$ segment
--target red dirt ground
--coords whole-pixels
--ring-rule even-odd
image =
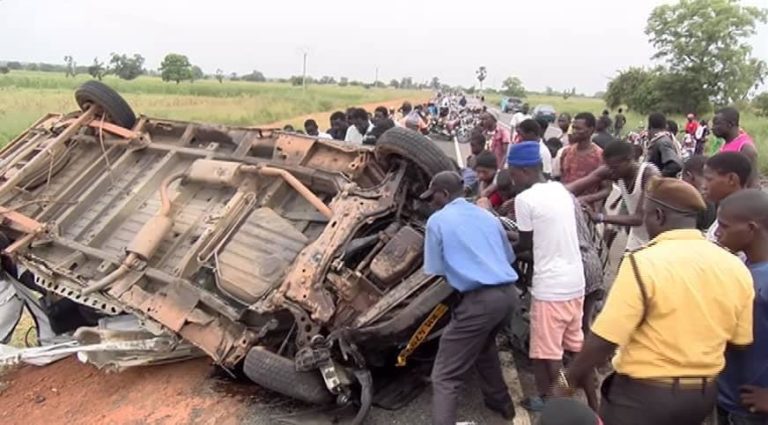
[[[130,369],[120,373],[105,373],[89,365],[81,364],[73,356],[45,367],[23,366],[0,377],[0,424],[43,424],[56,423],[79,424],[224,424],[238,424],[247,412],[249,395],[234,392],[226,394],[212,388],[212,381],[208,379],[212,369],[208,358],[167,365]],[[261,391],[254,386],[255,391]]]

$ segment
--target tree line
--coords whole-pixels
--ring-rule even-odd
[[[605,96],[606,104],[613,109],[623,104],[641,113],[647,113],[655,111],[667,113],[707,113],[720,106],[738,104],[742,109],[750,104],[759,113],[768,114],[768,93],[756,94],[768,74],[768,67],[764,61],[752,57],[752,47],[748,39],[755,36],[758,23],[765,23],[768,18],[768,11],[761,8],[741,5],[738,0],[681,0],[677,3],[659,6],[652,11],[645,30],[651,44],[657,50],[651,59],[661,61],[660,65],[650,68],[633,67],[623,70],[609,83]]]

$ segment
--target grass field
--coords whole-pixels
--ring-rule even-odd
[[[591,112],[598,116],[606,107],[602,99],[571,97],[565,100],[560,96],[547,96],[531,95],[524,99],[532,108],[537,105],[542,104],[552,105],[558,113],[567,112],[573,115],[580,112]],[[768,119],[758,117],[752,113],[746,112],[741,115],[741,125],[752,137],[755,141],[761,154],[759,158],[762,174],[768,174]],[[647,116],[639,114],[633,111],[625,112],[627,119],[626,131],[634,130],[640,127],[644,128],[647,123]],[[492,105],[500,107],[501,95],[490,95],[485,98]],[[667,118],[675,120],[682,129],[686,120],[681,114]],[[704,117],[711,122],[712,114]],[[616,113],[612,110],[611,117]]]
[[[227,81],[221,84],[214,80],[203,80],[192,83],[166,83],[155,77],[140,77],[131,82],[108,76],[103,81],[121,93],[138,113],[155,117],[236,125],[256,125],[265,124],[315,112],[326,111],[398,98],[426,98],[430,95],[422,91],[311,85],[306,91],[288,84]],[[62,74],[24,71],[13,71],[8,74],[0,75],[0,144],[5,143],[47,112],[67,112],[78,109],[74,99],[74,90],[91,77],[87,75],[80,75],[75,78],[65,78]],[[329,125],[321,122],[321,128]]]

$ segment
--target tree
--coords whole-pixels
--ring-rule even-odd
[[[97,79],[101,81],[105,72],[103,64],[98,61],[98,58],[94,58],[93,64],[88,67],[88,72],[92,77]]]
[[[483,83],[484,81],[487,77],[487,70],[485,66],[480,66],[476,72],[476,75],[479,82],[480,87],[480,91],[484,90],[483,89]]]
[[[233,81],[239,81],[240,78],[239,78],[237,73],[236,72],[232,72],[230,75],[230,80]]]
[[[675,113],[683,113],[694,112],[700,114],[709,111],[711,107],[706,91],[695,75],[672,72],[662,68],[649,70],[641,68],[631,68],[622,72],[610,82],[604,98],[608,107],[613,109],[623,104],[643,114],[652,112]]]
[[[525,97],[526,93],[525,88],[524,88],[520,79],[516,77],[509,77],[503,81],[502,86],[504,89],[504,94],[508,96],[519,97]]]
[[[263,73],[257,70],[253,70],[250,74],[243,75],[241,79],[245,81],[254,82],[265,82],[266,78]]]
[[[188,80],[192,80],[193,76],[192,71],[192,66],[187,56],[174,53],[168,53],[160,64],[161,77],[163,81],[175,81],[178,85],[181,81]]]
[[[8,61],[6,65],[9,70],[19,70],[23,69],[23,67],[21,63],[17,61]]]
[[[348,85],[349,83],[349,79],[346,77],[340,77],[338,85],[344,87]]]
[[[76,64],[72,56],[66,55],[64,59],[66,65],[65,76],[67,78],[71,76],[72,78],[76,77],[76,68],[77,70]]]
[[[765,62],[751,57],[752,49],[749,39],[756,34],[757,25],[768,20],[768,11],[760,8],[740,5],[738,0],[680,0],[677,4],[657,6],[651,14],[645,31],[651,43],[658,50],[652,58],[664,60],[671,71],[677,75],[695,76],[701,83],[709,99],[717,104],[725,104],[744,99],[753,87],[761,83],[768,74],[768,67]]]
[[[323,76],[318,80],[318,84],[325,85],[332,85],[337,84],[336,79],[330,76]]]
[[[416,87],[413,82],[413,79],[410,77],[403,77],[401,80],[400,84],[400,88],[405,89],[412,89]]]
[[[434,76],[428,86],[434,90],[440,90],[441,88],[441,84],[439,78],[435,76],[435,78]]]
[[[756,110],[757,114],[763,117],[768,117],[768,92],[763,92],[758,95],[752,100],[752,107]]]
[[[111,53],[110,58],[110,65],[108,69],[108,73],[116,74],[119,78],[127,80],[132,80],[145,73],[143,66],[146,59],[139,54],[134,54],[131,58],[124,54]]]
[[[220,83],[223,83],[224,75],[224,74],[223,70],[219,69],[217,69],[215,75],[216,80]]]
[[[2,65],[4,66],[0,66],[0,74],[7,74],[9,73],[11,69],[6,65]]]
[[[401,88],[400,87],[400,82],[396,79],[392,79],[389,84],[389,86],[395,89]]]
[[[306,81],[307,86],[308,85],[314,82],[314,79],[310,76],[306,76],[306,80],[304,77],[300,75],[295,75],[297,76],[291,76],[289,82],[294,86],[301,86],[305,83],[303,82]]]
[[[205,74],[202,69],[198,66],[194,64],[191,68],[191,74],[192,78],[191,79],[192,81],[196,80],[200,80],[205,78]]]

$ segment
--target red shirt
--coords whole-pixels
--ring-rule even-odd
[[[506,162],[507,151],[510,141],[510,131],[499,123],[491,138],[490,151],[496,156],[497,162],[497,166],[502,169]]]
[[[501,196],[498,191],[495,191],[491,194],[490,194],[488,198],[493,208],[495,209],[501,206],[503,202],[503,198]]]
[[[691,135],[695,135],[697,128],[698,130],[699,123],[694,120],[692,121],[687,122],[685,129],[686,133]]]
[[[561,156],[561,182],[567,184],[582,178],[588,175],[602,164],[602,149],[594,143],[591,143],[589,149],[583,151],[578,149],[576,144],[569,145],[564,150]],[[598,190],[596,186],[594,191]]]

